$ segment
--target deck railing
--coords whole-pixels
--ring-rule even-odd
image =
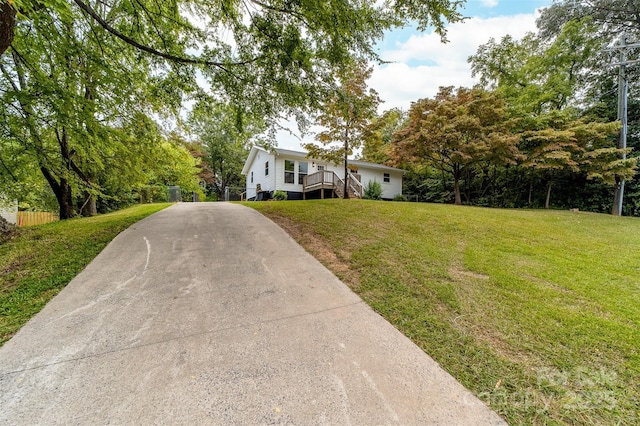
[[[358,198],[362,198],[364,191],[363,185],[362,184],[354,174],[350,173],[348,175],[348,184],[350,188]]]
[[[334,185],[337,177],[333,171],[321,171],[305,176],[303,180],[303,188],[306,189],[318,185]]]
[[[305,176],[303,180],[303,191],[304,193],[320,189],[324,190],[325,188],[334,190],[338,197],[343,198],[344,196],[344,180],[339,177],[335,172],[324,170]],[[349,187],[356,197],[361,198],[363,191],[362,185],[355,176],[349,173],[347,182]]]

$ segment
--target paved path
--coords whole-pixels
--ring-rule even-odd
[[[247,207],[223,203],[178,204],[141,221],[122,233],[72,282],[0,350],[0,424],[301,424],[352,424],[489,425],[502,424],[501,419],[467,391],[432,360],[371,309],[272,222]]]

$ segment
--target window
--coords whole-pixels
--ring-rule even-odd
[[[268,176],[269,174],[269,162],[267,162],[269,161],[265,162],[265,176]]]
[[[390,181],[390,174],[388,173],[384,173],[383,180],[385,183],[389,183]]]
[[[317,168],[318,171],[323,171],[325,170],[325,166],[323,165],[318,165]]]
[[[308,172],[308,163],[306,162],[299,162],[298,165],[298,184],[302,185],[304,182],[304,177],[307,176]]]
[[[293,184],[295,183],[295,162],[292,160],[285,160],[284,163],[284,183]]]
[[[253,183],[254,181],[254,172],[252,171],[251,173],[250,182]]]

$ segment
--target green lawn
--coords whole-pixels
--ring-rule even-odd
[[[512,424],[640,424],[640,219],[558,211],[505,210],[440,205],[349,200],[319,200],[313,201],[246,203],[284,226],[302,244],[355,290],[362,298]]]
[[[0,345],[5,342],[83,269],[115,236],[135,222],[170,205],[166,203],[162,204],[141,205],[115,212],[90,218],[82,218],[56,222],[43,225],[20,229],[19,233],[10,240],[0,243]]]

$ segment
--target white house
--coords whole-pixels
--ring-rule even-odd
[[[18,206],[18,202],[15,200],[10,200],[1,194],[0,195],[0,215],[10,223],[16,225],[17,224]]]
[[[252,200],[269,199],[275,190],[287,191],[288,199],[295,199],[343,197],[344,185],[344,165],[336,165],[326,161],[307,158],[307,153],[278,148],[268,151],[263,148],[254,146],[251,150],[241,173],[246,176],[246,194],[245,199]],[[383,188],[382,199],[391,199],[402,194],[402,178],[405,171],[398,169],[378,164],[354,160],[348,160],[349,170],[347,180],[350,197],[357,198],[362,198],[363,188],[371,181],[378,181]]]

